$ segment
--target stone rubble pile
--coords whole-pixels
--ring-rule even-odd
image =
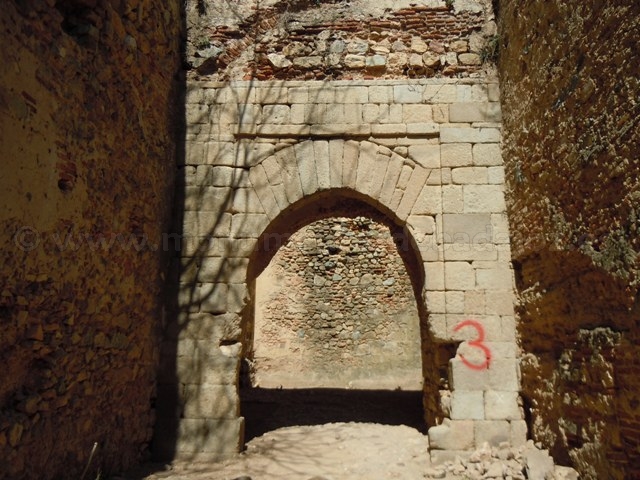
[[[427,473],[427,478],[442,478],[446,479],[459,478],[490,479],[521,480],[576,480],[580,477],[573,468],[556,465],[547,450],[541,450],[530,440],[525,444],[519,447],[511,447],[506,442],[497,447],[490,447],[488,442],[465,458],[457,457],[452,461],[447,461],[440,465],[432,467]]]

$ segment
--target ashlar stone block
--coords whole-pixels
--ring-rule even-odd
[[[515,301],[513,290],[492,290],[486,289],[487,311],[488,314],[505,315],[514,315],[514,299]]]
[[[191,461],[195,459],[213,461],[229,457],[237,453],[243,442],[242,435],[244,418],[224,419],[182,419],[179,423],[179,429],[176,440],[167,440],[173,443],[177,458],[184,458]],[[172,431],[169,427],[166,431]]]
[[[475,391],[466,391],[461,390],[452,392],[451,405],[451,420],[483,420],[485,417],[484,396],[485,392],[481,390]]]
[[[261,163],[264,169],[272,192],[275,198],[280,211],[287,207],[289,205],[280,168],[275,156],[271,156]]]
[[[269,224],[270,220],[266,214],[256,214],[248,213],[246,214],[235,214],[232,219],[231,226],[231,236],[235,238],[258,238]]]
[[[425,290],[432,291],[436,290],[441,291],[445,290],[444,262],[427,262],[424,264],[425,274]]]
[[[446,313],[445,291],[427,291],[426,294],[427,311],[430,313]],[[446,328],[446,319],[444,322],[445,330]],[[432,319],[430,315],[429,321],[431,322]]]
[[[451,386],[454,391],[471,391],[486,390],[490,388],[489,374],[487,369],[480,370],[472,369],[458,357],[449,360]]]
[[[269,183],[268,177],[262,164],[259,164],[252,168],[249,175],[250,181],[266,213],[270,219],[274,219],[280,211],[278,203]]]
[[[474,439],[474,421],[470,420],[455,420],[445,419],[441,425],[431,427],[428,432],[430,448],[441,450],[470,450],[475,446]]]
[[[445,284],[446,290],[470,290],[475,288],[476,283],[474,270],[470,263],[466,262],[447,262],[445,265]]]
[[[442,212],[442,190],[440,186],[425,185],[416,202],[412,211],[412,215],[436,215]]]
[[[221,314],[227,312],[227,301],[228,285],[224,283],[215,283],[211,284],[204,284],[197,286],[197,293],[200,303],[200,311],[208,313]]]
[[[393,153],[388,164],[382,185],[381,191],[379,197],[380,202],[388,206],[392,200],[398,180],[402,171],[404,161],[401,157],[394,153]]]
[[[330,186],[333,188],[338,188],[342,187],[342,168],[343,162],[344,140],[329,140],[329,168]]]
[[[294,150],[293,148],[284,148],[276,153],[275,157],[281,169],[281,173],[285,188],[285,193],[290,204],[294,203],[303,197],[303,194],[301,180],[298,172],[298,168]]]
[[[518,398],[519,396],[517,392],[493,391],[485,391],[485,413],[486,419],[507,420],[522,420],[522,413],[518,403]]]
[[[295,145],[294,148],[298,165],[298,169],[303,193],[309,195],[316,192],[318,188],[318,179],[317,175],[313,145],[313,142],[303,142]]]
[[[422,215],[410,215],[407,220],[407,224],[416,230],[420,236],[427,234],[429,235],[435,233],[436,224],[434,216]]]
[[[376,171],[376,161],[377,149],[375,144],[368,142],[364,142],[360,144],[360,148],[357,171],[356,178],[356,189],[360,192],[369,195],[371,190],[371,183]]]
[[[504,212],[506,208],[504,196],[504,187],[501,185],[464,185],[464,209],[465,213],[484,213],[488,212],[495,213],[500,213]]]
[[[515,392],[519,391],[519,375],[517,361],[513,358],[499,359],[501,358],[496,358],[491,361],[488,371],[489,375],[489,388],[496,391],[510,391]]]
[[[442,143],[463,143],[467,142],[472,143],[496,143],[500,141],[500,130],[496,128],[483,128],[461,127],[446,127],[442,126],[440,131]]]
[[[354,188],[356,187],[356,183],[358,167],[358,160],[360,147],[359,143],[352,141],[346,141],[344,145],[344,153],[342,171],[342,185],[346,187]]]
[[[476,276],[478,287],[482,289],[491,290],[508,290],[513,288],[513,272],[508,265],[504,265],[493,268],[478,268],[476,271]]]
[[[485,184],[489,183],[488,170],[486,167],[460,167],[451,169],[452,177],[452,182],[455,184]]]
[[[370,183],[370,190],[369,190],[371,197],[377,200],[379,199],[382,189],[385,176],[381,173],[386,171],[390,162],[390,157],[384,154],[379,151],[375,157],[375,170],[376,174],[372,175]]]
[[[368,90],[369,97],[368,99],[369,103],[380,104],[390,104],[393,100],[393,86],[371,86]]]
[[[316,141],[314,144],[314,154],[316,166],[318,182],[318,188],[322,190],[329,189],[331,185],[330,172],[329,145],[329,141]]]
[[[429,170],[418,166],[416,166],[413,170],[403,196],[396,213],[400,219],[404,219],[407,217],[413,208],[426,182],[430,172]]]
[[[432,110],[431,105],[417,104],[404,104],[403,107],[403,119],[404,123],[429,123],[433,121]]]
[[[458,102],[450,105],[449,112],[449,121],[453,123],[490,122],[499,122],[502,120],[501,115],[500,104],[497,102],[482,103],[482,102]]]
[[[434,103],[445,104],[457,102],[457,86],[452,84],[437,84],[435,85],[426,85],[424,91],[424,99],[426,103]]]
[[[418,85],[393,85],[394,95],[394,103],[399,104],[413,103],[416,104],[422,103],[423,96],[424,86]]]
[[[443,144],[440,149],[441,153],[441,165],[444,167],[458,167],[471,166],[473,162],[472,151],[472,147],[470,143],[453,143],[449,144]]]
[[[431,169],[440,167],[440,145],[431,145],[428,144],[424,145],[413,145],[409,147],[409,153],[410,157],[423,167]]]
[[[510,441],[511,435],[511,429],[510,422],[503,420],[479,420],[474,423],[475,428],[474,432],[476,445],[481,445],[486,442],[491,446],[498,447],[501,443]]]
[[[477,144],[473,146],[473,162],[475,165],[490,166],[499,166],[503,164],[500,145],[496,143],[489,143],[485,144]]]
[[[505,171],[503,166],[495,166],[487,168],[487,180],[489,184],[500,184],[500,185],[505,183]]]
[[[443,239],[444,243],[461,243],[469,245],[487,244],[492,242],[492,235],[491,214],[453,214],[445,213],[443,216]]]
[[[184,389],[183,408],[183,417],[196,419],[225,418],[236,418],[239,413],[239,400],[237,392],[237,387],[234,385],[186,385]]]

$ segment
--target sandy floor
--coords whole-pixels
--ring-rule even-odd
[[[148,480],[168,479],[173,480],[231,480],[245,476],[255,480],[271,479],[286,480],[332,480],[423,479],[429,467],[428,438],[415,429],[405,426],[394,426],[363,423],[332,423],[326,425],[286,427],[268,433],[249,442],[246,451],[234,459],[223,463],[203,465],[193,464],[175,464],[171,470],[160,471],[144,477]]]

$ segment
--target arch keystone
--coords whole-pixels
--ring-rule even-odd
[[[342,171],[344,147],[344,140],[331,140],[329,143],[329,161],[330,183],[330,188],[340,188],[343,186],[342,179]]]
[[[325,140],[314,142],[314,155],[318,181],[318,188],[321,190],[329,189],[331,185],[330,176],[329,146],[329,142]]]

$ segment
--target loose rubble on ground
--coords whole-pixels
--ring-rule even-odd
[[[377,480],[389,479],[418,480],[435,478],[452,480],[473,479],[537,480],[575,480],[580,478],[572,468],[555,465],[547,451],[540,449],[531,441],[521,447],[510,447],[507,443],[495,448],[485,444],[475,451],[438,464],[431,464],[428,446],[428,437],[411,427],[361,423],[331,423],[323,425],[286,427],[269,432],[249,442],[246,451],[234,458],[218,463],[177,462],[169,466],[157,466],[142,473],[131,473],[126,479],[165,480]]]

